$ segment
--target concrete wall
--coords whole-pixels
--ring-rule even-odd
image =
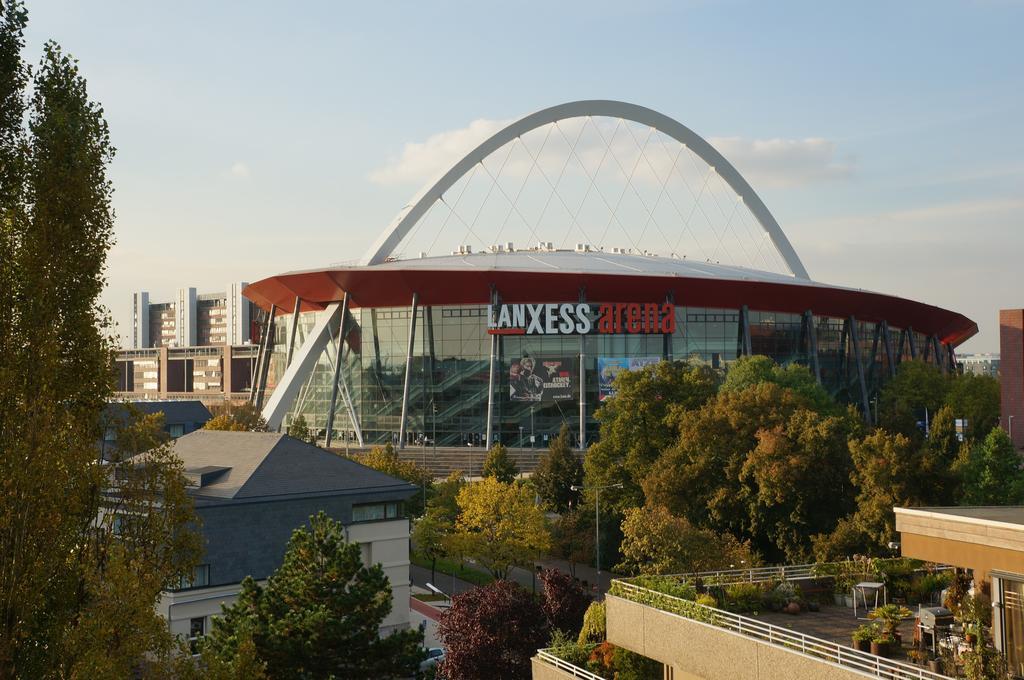
[[[953,515],[929,515],[923,511],[896,509],[896,530],[900,532],[901,552],[903,556],[972,569],[976,582],[981,583],[989,580],[989,574],[993,569],[1024,574],[1024,532],[1011,526],[988,525],[959,518]]]
[[[545,662],[537,657],[533,657],[531,661],[532,663],[532,680],[561,680],[577,678],[579,677],[562,670]]]
[[[674,680],[815,680],[861,680],[865,675],[783,648],[613,596],[607,596],[607,639],[612,643],[674,667]]]

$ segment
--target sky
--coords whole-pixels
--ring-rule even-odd
[[[169,300],[179,286],[221,291],[227,283],[358,258],[427,179],[480,135],[533,110],[576,99],[616,99],[641,104],[671,116],[708,139],[747,177],[783,228],[814,280],[898,295],[962,312],[981,329],[959,352],[998,352],[998,309],[1024,306],[1024,136],[1019,129],[1024,116],[1024,3],[1011,0],[899,2],[481,2],[142,2],[126,0],[29,0],[28,58],[37,62],[43,42],[52,38],[78,59],[92,97],[103,105],[117,153],[108,173],[115,187],[116,243],[110,255],[105,303],[124,330],[133,290],[148,290],[153,301]]]

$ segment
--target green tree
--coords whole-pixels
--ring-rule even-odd
[[[954,418],[967,420],[965,439],[969,442],[980,441],[1000,422],[1000,383],[995,377],[965,373],[953,376],[945,401],[946,405],[951,409]]]
[[[697,528],[685,518],[673,516],[666,508],[654,504],[627,510],[623,521],[622,562],[615,568],[630,574],[666,574],[689,573],[709,570],[756,566],[758,559],[749,546],[729,534],[717,534],[711,530]]]
[[[668,418],[669,414],[697,409],[714,396],[718,385],[718,377],[710,367],[679,362],[662,362],[636,371],[621,371],[614,380],[615,396],[604,401],[595,415],[600,424],[600,440],[589,447],[584,462],[585,487],[594,488],[622,483],[622,489],[610,489],[602,494],[602,506],[621,516],[623,509],[643,504],[644,498],[641,484],[656,460],[678,437],[678,419]],[[594,500],[588,493],[587,504],[593,504]]]
[[[484,477],[492,477],[501,482],[508,484],[514,481],[519,472],[514,462],[509,455],[506,447],[497,442],[490,450],[485,460],[482,473]]]
[[[343,526],[322,512],[310,518],[310,528],[300,527],[293,532],[282,564],[270,577],[263,588],[247,576],[235,605],[224,608],[223,617],[216,618],[204,650],[204,657],[214,657],[214,663],[232,663],[250,636],[259,661],[266,664],[267,675],[274,678],[373,678],[414,675],[422,658],[422,634],[417,630],[398,631],[382,638],[378,629],[392,608],[392,589],[381,565],[363,566],[359,545],[345,542]]]
[[[449,537],[454,530],[454,521],[447,518],[443,510],[436,508],[428,508],[427,512],[413,522],[411,538],[417,553],[431,560],[431,582],[436,581],[436,563],[438,559],[447,555],[447,544]]]
[[[817,381],[809,369],[799,364],[792,364],[782,367],[777,364],[769,357],[762,355],[742,356],[729,367],[720,390],[722,392],[738,392],[760,383],[772,383],[791,390],[801,396],[810,409],[820,412],[838,412],[842,410],[831,396]]]
[[[506,579],[512,566],[526,564],[550,548],[550,538],[542,511],[534,506],[531,491],[518,484],[502,484],[491,476],[479,482],[463,487],[457,498],[460,510],[455,532],[450,539],[451,552],[473,558],[497,579]]]
[[[113,239],[112,187],[105,174],[114,152],[101,107],[91,100],[77,63],[52,42],[45,44],[39,65],[32,74],[21,56],[27,13],[21,1],[0,2],[0,250],[0,300],[5,316],[0,328],[0,556],[0,677],[126,677],[144,653],[155,663],[168,660],[175,644],[154,610],[161,589],[191,569],[195,554],[179,543],[182,553],[171,556],[166,542],[178,532],[184,537],[190,512],[180,471],[169,458],[150,457],[144,474],[128,474],[133,468],[98,466],[101,415],[112,388],[112,325],[99,300],[105,281],[106,257]],[[110,504],[116,504],[127,517],[153,508],[155,516],[129,526],[131,539],[115,533]],[[113,488],[109,474],[114,468],[125,475]],[[154,508],[159,498],[168,498],[166,508]]]
[[[594,562],[595,556],[594,515],[590,510],[584,507],[574,507],[560,516],[552,523],[552,549],[554,555],[569,562],[570,574],[576,575],[575,567],[577,563],[590,564]]]
[[[963,481],[960,503],[964,505],[1015,505],[1024,503],[1024,473],[1021,469],[1021,459],[1005,431],[998,427],[994,427],[982,442],[964,448],[957,466]]]
[[[569,431],[567,426],[563,424],[559,435],[551,440],[548,451],[540,460],[532,478],[533,485],[545,506],[552,511],[560,513],[567,512],[572,501],[579,497],[578,492],[572,491],[571,487],[583,483],[583,466],[577,455],[572,451],[569,441]]]
[[[306,421],[305,417],[301,413],[290,422],[287,430],[287,434],[294,438],[307,443],[315,444],[315,438]]]
[[[886,384],[881,391],[879,403],[879,424],[888,431],[901,434],[917,442],[921,441],[923,435],[916,423],[925,421],[926,416],[930,420],[945,402],[951,381],[935,366],[919,359],[900,362],[895,377]]]

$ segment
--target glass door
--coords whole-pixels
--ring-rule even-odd
[[[1000,578],[1002,609],[1002,635],[1008,667],[1014,677],[1024,678],[1024,582],[1004,578]]]

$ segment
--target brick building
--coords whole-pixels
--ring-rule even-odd
[[[1000,347],[1001,423],[1007,430],[1015,446],[1019,449],[1024,448],[1024,309],[1008,309],[1000,311]]]

